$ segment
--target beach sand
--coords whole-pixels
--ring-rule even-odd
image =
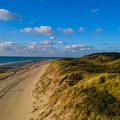
[[[48,61],[41,61],[43,62],[35,63],[16,69],[7,71],[8,72],[2,73],[0,75],[0,120],[30,120],[32,116],[32,114],[34,98],[32,95],[32,91],[35,89],[35,85],[44,71],[46,69],[50,62]]]

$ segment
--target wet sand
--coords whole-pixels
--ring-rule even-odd
[[[0,120],[30,120],[32,115],[33,106],[34,98],[32,95],[32,91],[35,89],[35,85],[44,71],[46,69],[50,62],[48,61],[44,61],[37,63],[35,62],[31,64],[17,69],[11,70],[8,71],[4,73],[0,73]]]

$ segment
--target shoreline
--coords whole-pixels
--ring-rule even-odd
[[[24,62],[27,63],[27,62],[32,62],[33,61],[55,60],[61,58],[61,57],[23,57],[21,56],[19,57],[19,56],[16,56],[16,57],[15,56],[0,56],[0,66],[3,66],[3,65],[11,65],[12,64],[24,63]],[[23,58],[23,59],[16,59],[16,58]],[[8,59],[7,62],[6,59]],[[10,60],[9,59],[10,58]],[[5,60],[4,60],[5,59]],[[15,59],[15,60],[14,59]],[[6,62],[5,62],[6,61]]]
[[[13,62],[4,63],[0,63],[0,67],[9,67],[13,66],[13,69],[15,65],[16,67],[14,68],[17,68],[17,66],[21,66],[20,67],[24,66],[33,62],[37,62],[37,60],[27,60],[23,61]]]
[[[23,67],[30,64],[38,63],[44,61],[48,61],[57,60],[55,59],[45,59],[41,60],[26,60],[14,62],[0,63],[0,73],[3,73],[7,71],[7,70],[11,70]]]
[[[26,66],[29,65],[41,62],[43,61],[35,61],[29,60],[31,61],[24,61],[18,62],[14,62],[2,64],[0,64],[0,73],[4,73],[10,70],[13,70],[21,68]]]

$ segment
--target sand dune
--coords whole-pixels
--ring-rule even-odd
[[[0,120],[30,120],[31,118],[33,107],[34,97],[32,97],[32,92],[35,88],[35,85],[39,79],[41,75],[44,71],[47,66],[49,65],[49,61],[43,61],[39,63],[35,63],[31,65],[25,66],[27,67],[22,67],[22,69],[18,69],[17,71],[13,71],[11,76],[11,73],[10,76],[1,80],[0,81]]]

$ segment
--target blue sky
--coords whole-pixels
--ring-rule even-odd
[[[16,0],[3,0],[5,1],[0,0],[0,56],[48,56],[71,57],[79,57],[88,54],[98,52],[120,52],[120,9],[119,4],[120,6],[120,0]]]

